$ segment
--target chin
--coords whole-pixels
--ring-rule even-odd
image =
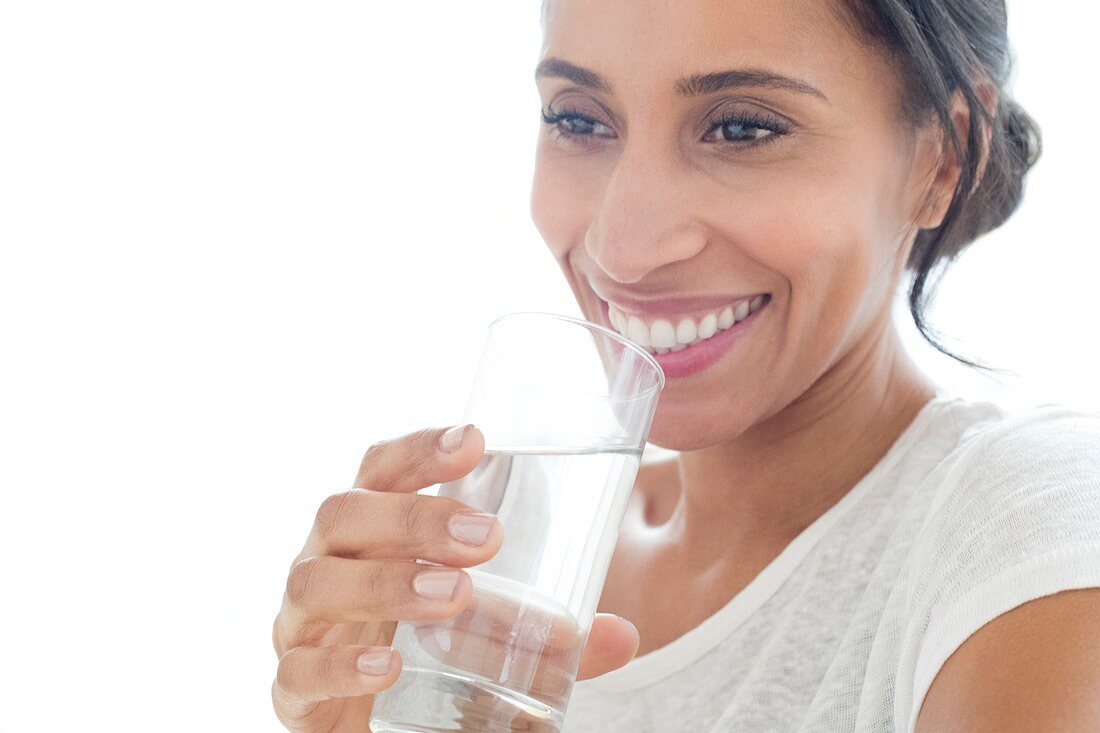
[[[732,415],[715,411],[714,401],[710,400],[699,405],[697,410],[691,405],[678,406],[665,400],[659,403],[646,441],[661,448],[677,451],[695,451],[722,444],[736,437],[746,427],[737,425]]]

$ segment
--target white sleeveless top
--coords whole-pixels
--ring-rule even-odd
[[[1100,586],[1100,414],[1048,403],[1014,410],[990,402],[962,400],[941,390],[921,411],[885,455],[845,496],[802,532],[753,581],[716,613],[677,639],[605,675],[574,684],[562,733],[685,733],[818,731],[911,733],[927,689],[946,659],[980,626],[1026,601],[1067,589]]]

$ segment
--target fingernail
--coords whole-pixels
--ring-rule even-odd
[[[433,633],[434,638],[440,648],[444,652],[448,652],[451,650],[452,640],[450,630],[449,628],[442,626],[438,626]]]
[[[495,519],[494,514],[480,513],[464,513],[454,515],[450,518],[448,527],[451,534],[454,538],[467,544],[478,546],[484,543]]]
[[[420,572],[414,577],[413,584],[414,590],[424,598],[450,600],[459,580],[461,571],[449,569],[447,570],[431,570]]]
[[[460,448],[466,431],[470,424],[453,427],[445,432],[439,439],[439,444],[440,450],[446,453],[450,453],[454,452]]]
[[[384,675],[388,673],[392,658],[392,650],[388,649],[382,650],[374,650],[365,652],[359,655],[356,661],[357,668],[361,673],[369,675]]]

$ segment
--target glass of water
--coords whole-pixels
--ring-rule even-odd
[[[665,376],[651,354],[602,325],[561,315],[527,312],[506,315],[492,321],[464,418],[484,433],[486,449],[479,466],[461,479],[421,491],[452,498],[497,516],[505,535],[502,546],[488,562],[466,569],[473,583],[474,599],[459,615],[439,621],[399,621],[392,644],[402,655],[403,669],[395,684],[375,696],[370,723],[373,733],[456,731],[558,733],[596,610]]]

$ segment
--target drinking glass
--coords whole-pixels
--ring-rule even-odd
[[[558,733],[601,593],[665,376],[650,353],[600,324],[551,313],[511,313],[492,321],[464,417],[485,435],[485,454],[475,470],[458,480],[438,485],[437,496],[447,496],[496,516],[503,529],[503,545],[489,561],[466,569],[473,583],[474,599],[460,614],[440,621],[399,621],[392,644],[403,656],[403,670],[395,684],[375,696],[370,727],[376,733],[456,731]]]

